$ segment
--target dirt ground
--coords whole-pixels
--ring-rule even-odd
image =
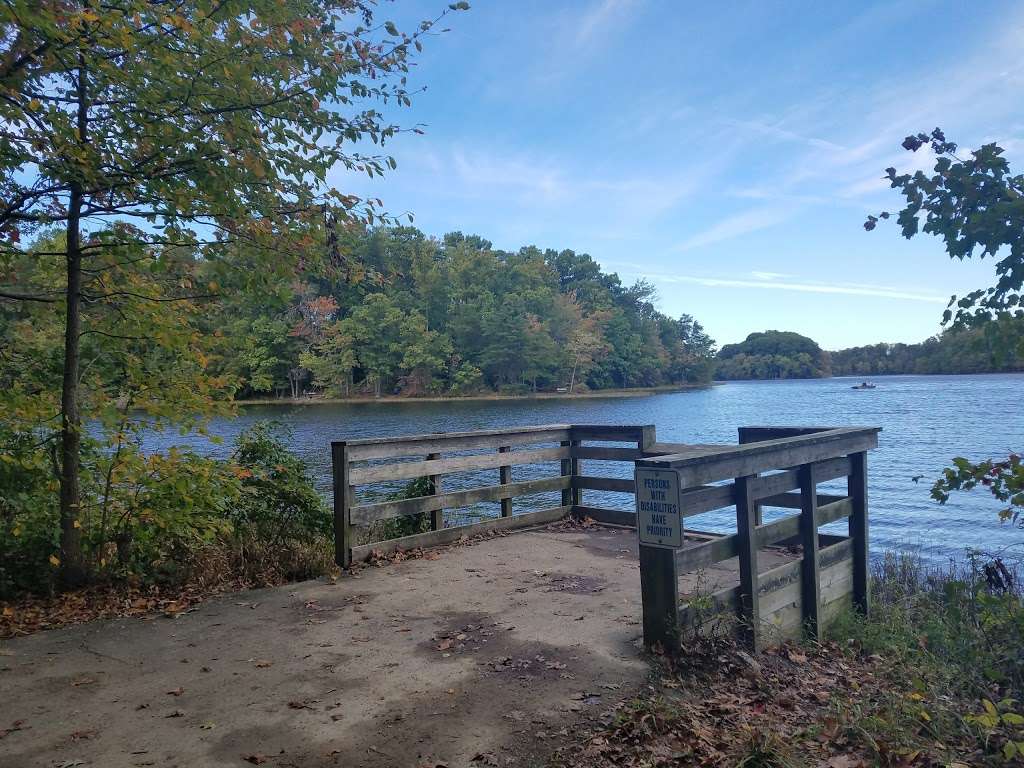
[[[609,529],[596,532],[530,531],[449,550],[436,557],[365,569],[336,583],[312,582],[217,597],[174,619],[155,617],[101,621],[0,643],[0,734],[0,767],[63,766],[389,766],[523,764],[577,721],[634,692],[647,673],[639,649],[639,579],[630,532]]]
[[[0,642],[0,767],[241,766],[441,766],[534,765],[587,722],[595,722],[639,689],[649,673],[641,648],[639,581],[634,532],[622,529],[562,530],[556,527],[517,533],[382,567],[370,567],[332,583],[318,581],[222,596],[172,619],[161,616],[106,620]]]

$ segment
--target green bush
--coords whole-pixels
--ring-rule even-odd
[[[895,744],[912,751],[926,744],[978,742],[978,749],[996,764],[1018,757],[1018,746],[1024,747],[1024,717],[1020,713],[1024,682],[1024,606],[1015,572],[1000,562],[973,557],[943,568],[928,568],[914,555],[889,553],[873,566],[871,616],[866,619],[850,612],[829,630],[833,636],[859,652],[883,660],[888,683],[886,695],[878,697],[871,711],[859,711],[849,715],[870,742]]]
[[[59,531],[55,474],[44,450],[40,450],[36,437],[31,434],[0,431],[0,440],[5,446],[0,455],[0,599],[23,590],[49,587],[53,570],[49,557],[58,550]]]
[[[430,513],[420,513],[383,520],[374,525],[369,532],[370,541],[385,541],[425,532],[430,530],[431,518]],[[410,481],[399,491],[386,497],[388,501],[402,500],[425,496],[433,493],[433,485],[429,477],[421,477]]]
[[[228,514],[238,530],[275,545],[289,540],[307,542],[332,534],[332,517],[323,499],[313,486],[305,463],[287,449],[284,442],[290,434],[278,423],[259,422],[241,434],[232,459],[241,482],[241,495]]]
[[[77,524],[82,530],[82,544],[91,579],[173,584],[184,583],[206,567],[218,550],[229,554],[217,568],[224,578],[237,577],[240,568],[251,578],[259,568],[277,575],[258,579],[268,583],[278,579],[321,574],[327,565],[331,517],[323,500],[312,485],[305,463],[288,451],[277,426],[259,423],[242,434],[230,460],[217,460],[174,447],[162,453],[143,454],[136,439],[121,438],[108,445],[85,439],[82,454],[82,506]],[[47,444],[31,434],[5,434],[0,459],[0,600],[22,593],[51,591],[60,561],[57,472]]]

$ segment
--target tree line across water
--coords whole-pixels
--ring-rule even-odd
[[[794,332],[769,331],[752,333],[743,342],[723,346],[715,359],[714,378],[721,380],[817,378],[833,376],[870,376],[900,374],[957,374],[1024,371],[1024,355],[1019,344],[1024,338],[1024,318],[1005,316],[995,320],[979,322],[972,326],[951,328],[920,343],[881,343],[828,352],[812,339]]]
[[[642,280],[628,286],[585,254],[525,247],[513,252],[496,249],[484,238],[453,233],[436,240],[409,226],[341,233],[341,245],[361,267],[341,274],[306,270],[277,288],[268,300],[253,302],[242,287],[221,286],[225,298],[204,322],[207,331],[221,333],[213,368],[236,381],[236,397],[318,394],[337,397],[358,394],[470,394],[482,392],[524,393],[558,389],[572,391],[710,381],[715,343],[690,315],[671,318],[654,308],[655,288]]]

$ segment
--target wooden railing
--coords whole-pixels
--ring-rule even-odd
[[[697,609],[679,604],[679,576],[738,556],[739,585],[717,591],[702,601],[701,614],[738,611],[741,627],[756,650],[770,626],[786,637],[805,629],[819,638],[827,622],[846,600],[865,613],[868,609],[868,527],[866,451],[877,446],[878,428],[844,428],[740,427],[738,446],[688,449],[675,454],[637,460],[637,469],[673,470],[679,477],[680,515],[685,518],[729,506],[736,507],[736,533],[717,536],[676,549],[640,544],[640,556],[645,645],[678,649],[681,628],[692,621]],[[765,572],[758,567],[758,550],[779,543],[800,544],[800,559]],[[764,523],[760,512],[765,506],[800,510],[799,514]],[[818,494],[817,484],[846,477],[846,495]],[[848,536],[819,535],[818,527],[848,518]]]
[[[633,494],[633,480],[582,473],[583,462],[631,462],[666,453],[686,446],[656,444],[654,426],[559,425],[334,442],[332,448],[336,560],[342,568],[366,559],[373,551],[388,553],[401,549],[437,546],[457,541],[463,536],[548,523],[575,513],[609,524],[635,525],[635,513],[582,504],[586,489]],[[424,477],[430,478],[430,494],[399,500],[359,500],[360,489]],[[379,541],[365,540],[380,521],[430,513],[430,531]],[[470,506],[482,502],[500,502],[500,511],[492,518],[474,523],[446,526],[445,511]],[[546,492],[561,492],[560,504],[514,514],[513,499]],[[558,468],[547,475],[514,481],[514,468],[549,463]],[[463,488],[466,473],[496,471],[495,482]],[[357,531],[362,531],[361,543],[355,543]],[[542,471],[531,467],[533,476]]]

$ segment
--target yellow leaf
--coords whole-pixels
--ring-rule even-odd
[[[984,709],[990,714],[996,714],[997,712],[995,705],[991,701],[987,699],[983,699],[982,702]]]
[[[49,557],[49,561],[53,567],[60,567],[60,559],[56,556],[51,554]]]
[[[39,110],[41,104],[39,99],[34,98],[30,100],[28,106],[29,110],[33,112]]]
[[[74,519],[73,523],[73,527],[76,529],[80,529],[81,527],[80,521]]]
[[[14,609],[8,606],[3,607],[2,615],[5,617],[12,617],[14,614]]]

